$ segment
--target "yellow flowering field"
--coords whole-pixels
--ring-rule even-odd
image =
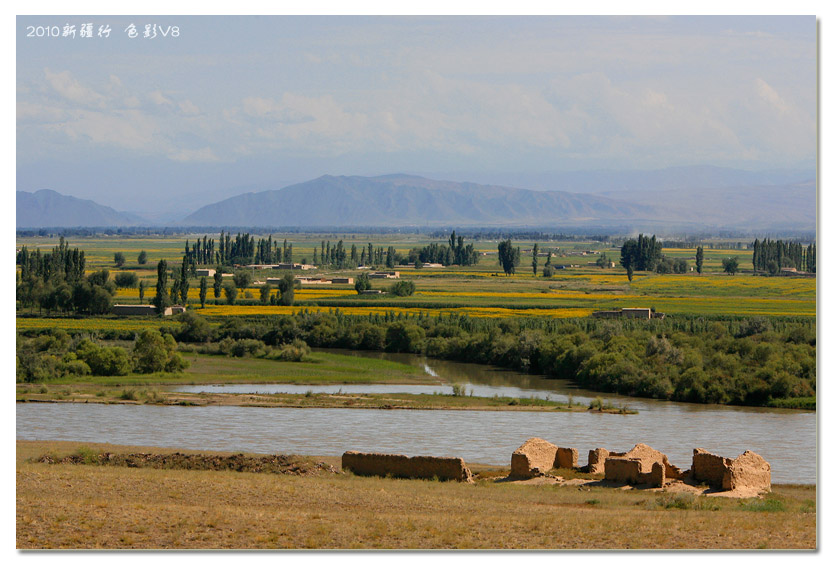
[[[556,318],[583,317],[590,315],[591,309],[582,308],[516,309],[493,307],[475,307],[441,308],[355,306],[357,307],[338,308],[343,315],[383,315],[389,312],[396,314],[403,313],[416,315],[420,313],[425,315],[436,316],[440,313],[446,315],[452,313],[474,317],[552,317]],[[332,312],[335,308],[316,306],[309,307],[301,306],[263,306],[225,305],[208,305],[203,309],[195,307],[194,311],[206,316],[238,316],[261,315],[287,315],[304,311],[317,312]]]

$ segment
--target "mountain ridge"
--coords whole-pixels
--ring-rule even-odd
[[[554,191],[538,191],[500,186],[436,180],[414,175],[393,174],[375,177],[325,175],[312,180],[278,189],[244,194],[204,206],[181,221],[181,225],[248,225],[262,227],[289,225],[370,225],[385,226],[408,225],[511,225],[560,220],[615,219],[627,216],[644,217],[653,212],[653,208],[600,196]]]
[[[139,216],[126,212],[120,212],[110,207],[99,204],[93,201],[62,194],[52,189],[42,189],[35,192],[16,191],[16,228],[77,227],[110,227],[145,225],[149,223]]]

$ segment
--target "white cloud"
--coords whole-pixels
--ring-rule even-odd
[[[47,82],[58,95],[67,100],[85,107],[100,107],[104,105],[105,99],[102,95],[89,88],[83,86],[67,71],[54,73],[45,67],[44,74]]]
[[[172,107],[174,105],[172,101],[168,98],[159,90],[155,90],[148,93],[147,97],[155,104],[159,106],[168,106]]]

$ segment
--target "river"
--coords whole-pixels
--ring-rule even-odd
[[[17,438],[25,440],[66,440],[193,449],[322,455],[339,455],[349,450],[440,456],[462,456],[466,461],[509,465],[511,452],[529,437],[540,437],[561,446],[578,448],[580,465],[587,462],[588,449],[600,447],[623,452],[641,441],[667,454],[671,462],[683,468],[690,468],[693,448],[702,447],[716,454],[734,457],[751,449],[771,463],[773,483],[816,484],[816,413],[779,409],[689,404],[601,394],[604,400],[640,411],[635,415],[575,412],[422,411],[343,409],[286,409],[239,407],[184,407],[178,406],[17,403]],[[436,379],[436,386],[322,386],[250,385],[183,387],[179,390],[235,393],[296,391],[373,393],[387,391],[451,393],[448,383],[460,383],[481,396],[538,397],[587,403],[599,394],[577,388],[562,380],[552,380],[489,367],[428,359],[412,355],[349,352],[421,366]]]

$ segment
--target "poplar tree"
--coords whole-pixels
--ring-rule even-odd
[[[157,308],[158,313],[162,314],[165,308],[170,305],[169,297],[167,291],[167,281],[168,277],[167,270],[167,261],[162,259],[159,262],[157,266],[157,274],[156,295],[153,301],[153,305]]]
[[[189,284],[188,277],[188,263],[187,258],[184,258],[182,262],[181,272],[181,276],[179,284],[179,291],[181,299],[181,304],[186,306],[188,301]]]
[[[537,275],[538,259],[538,243],[534,243],[534,246],[532,252],[532,265],[533,275],[535,276]]]
[[[207,295],[207,281],[206,277],[201,277],[200,282],[200,290],[199,295],[201,307],[204,309]]]
[[[697,273],[700,275],[702,271],[703,261],[703,250],[702,246],[698,246],[696,252],[696,256],[695,260],[696,268]]]
[[[217,270],[214,275],[214,281],[213,285],[214,295],[215,299],[219,299],[221,295],[223,278],[221,272]]]

